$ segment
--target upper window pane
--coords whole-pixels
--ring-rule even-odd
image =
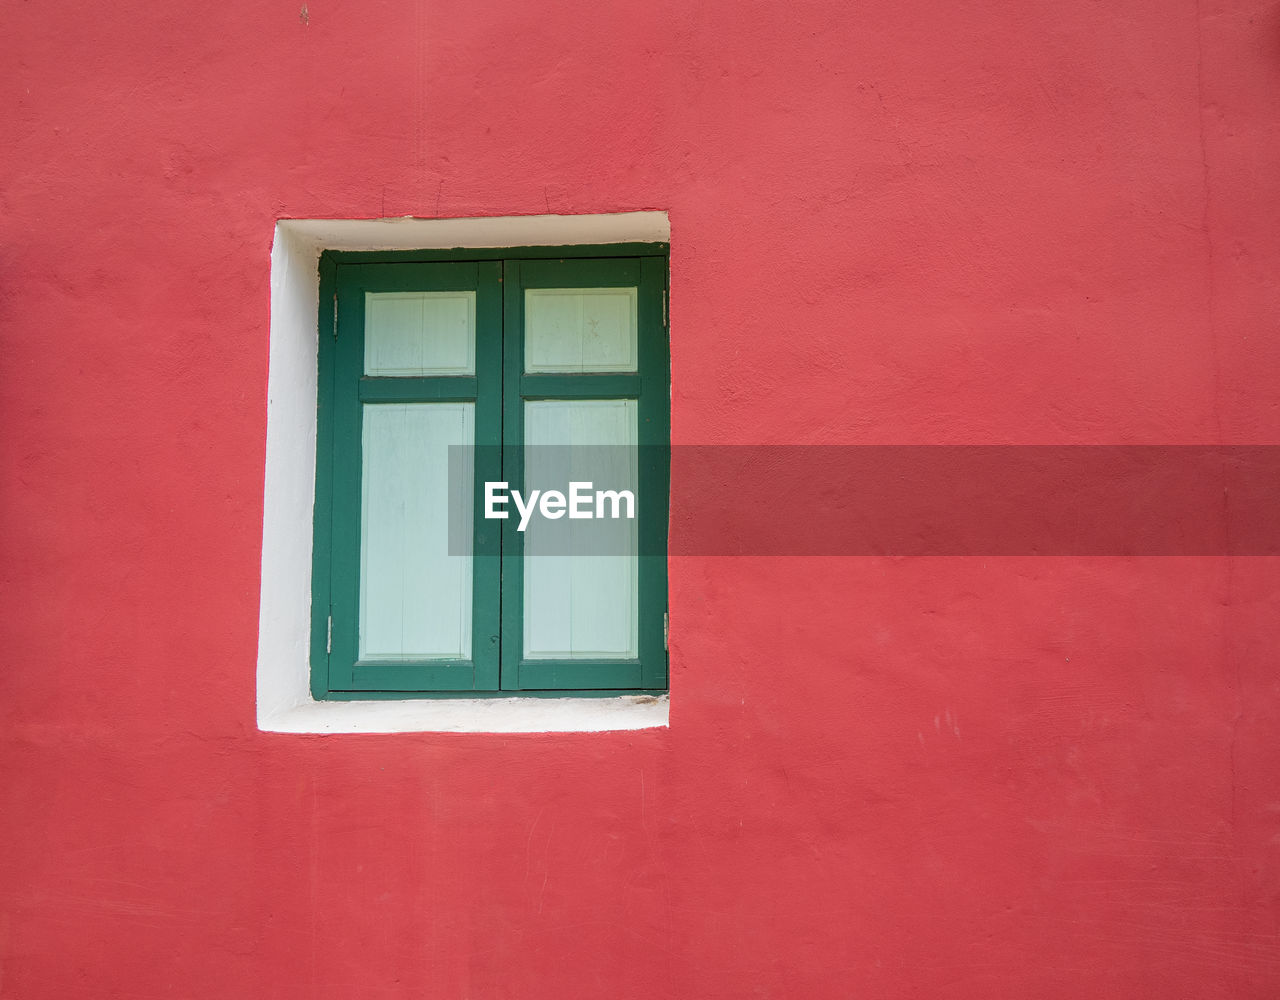
[[[364,374],[372,376],[475,375],[475,291],[448,291],[444,292],[367,292],[365,303],[365,347]]]
[[[637,289],[633,287],[617,288],[525,289],[525,371],[531,373],[632,372],[637,370]]]

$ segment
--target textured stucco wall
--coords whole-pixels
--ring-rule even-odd
[[[672,222],[673,435],[677,443],[1268,443],[1280,441],[1280,198],[1280,6],[1239,2],[620,2],[381,2],[41,3],[7,4],[0,112],[0,517],[0,650],[0,997],[947,997],[1270,998],[1279,994],[1280,566],[1268,559],[1166,558],[675,559],[671,565],[672,727],[621,734],[304,736],[257,732],[254,711],[266,408],[270,242],[278,217],[464,216],[666,209]],[[674,482],[673,515],[705,501]]]

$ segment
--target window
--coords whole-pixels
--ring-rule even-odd
[[[657,693],[668,687],[665,641],[669,409],[665,246],[640,245],[366,253],[330,250],[321,261],[319,372],[311,637],[311,694],[329,700],[474,696]],[[545,495],[550,488],[566,494],[574,481],[608,490],[607,502],[588,492],[574,513],[614,513],[613,547],[598,551],[581,543],[588,526],[572,522]],[[543,517],[522,517],[512,501],[541,492]],[[585,468],[612,472],[607,482],[594,483]],[[502,483],[507,503],[486,504]],[[633,508],[615,494],[633,493]]]

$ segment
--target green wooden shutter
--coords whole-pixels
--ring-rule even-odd
[[[476,445],[498,445],[501,433],[501,262],[337,264],[333,278],[338,335],[320,339],[320,455],[328,454],[328,470],[318,470],[317,509],[317,551],[328,544],[328,604],[333,625],[326,623],[323,649],[319,648],[320,630],[313,627],[313,662],[324,659],[328,692],[362,696],[498,690],[499,533],[479,516],[484,480],[498,476],[495,448],[477,448],[473,483],[474,553],[471,568],[470,635],[458,655],[419,655],[412,646],[402,654],[361,650],[361,594],[373,588],[377,582],[361,569],[371,556],[368,544],[362,557],[362,536],[381,528],[362,516],[373,499],[374,469],[364,451],[371,427],[396,424],[392,411],[426,428],[437,413],[451,416],[469,410]],[[387,374],[378,369],[366,375],[366,312],[370,305],[400,296],[412,300],[452,292],[474,295],[474,373]],[[448,464],[438,447],[427,469],[413,455],[406,458],[404,476],[411,482],[426,481],[436,493],[448,488]],[[447,524],[422,524],[414,521],[407,526],[439,542]],[[425,609],[413,606],[403,610],[404,630],[420,628]],[[413,551],[406,551],[404,577],[431,584],[430,576],[410,563]],[[328,512],[328,539],[321,538],[321,511]],[[394,470],[385,470],[380,479],[394,478]]]
[[[664,691],[668,684],[665,639],[670,357],[666,326],[666,255],[632,247],[530,248],[514,251],[325,252],[320,265],[319,373],[311,651],[313,696],[319,699],[373,699],[491,694],[590,695]],[[506,481],[523,490],[527,411],[540,419],[561,409],[582,420],[631,421],[637,496],[634,646],[600,655],[525,655],[525,561],[516,512],[504,521],[483,518],[485,481]],[[432,430],[437,424],[456,435],[469,419],[474,436],[471,626],[465,643],[460,625],[453,639],[466,655],[395,653],[376,645],[401,633],[423,637],[424,621],[441,608],[386,607],[389,582],[372,603],[370,579],[362,580],[362,530],[375,543],[365,551],[393,555],[398,524],[413,538],[430,535],[430,517],[417,516],[419,494],[438,492],[450,475],[442,460],[400,463],[383,434],[411,433],[438,444],[448,437]],[[576,362],[572,330],[560,329],[526,365],[525,296],[530,291],[563,312],[584,289],[586,302],[608,319],[634,308],[634,345],[601,336],[594,356],[584,340]],[[474,362],[422,340],[419,356],[396,318],[458,309],[457,298],[474,296]],[[395,561],[420,589],[440,583],[409,560]],[[594,629],[589,598],[572,634]],[[366,312],[393,333],[366,331]],[[366,633],[361,639],[362,586]]]
[[[525,562],[525,539],[514,516],[504,522],[502,684],[504,690],[598,693],[666,689],[667,679],[664,622],[666,603],[667,464],[669,379],[663,305],[665,290],[665,259],[657,257],[609,259],[512,260],[507,263],[504,286],[507,337],[504,346],[504,475],[514,488],[525,489],[526,424],[531,405],[546,401],[632,401],[634,409],[637,466],[636,647],[624,656],[528,656],[526,629],[534,610],[528,606],[525,576],[533,572],[533,562]],[[550,371],[555,365],[530,365],[525,362],[531,329],[526,307],[532,291],[562,290],[567,300],[577,292],[635,289],[636,318],[634,364],[609,361],[593,372],[589,358],[574,371]]]

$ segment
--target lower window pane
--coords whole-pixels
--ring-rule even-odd
[[[593,517],[584,519],[531,517],[525,531],[523,656],[528,659],[630,659],[638,656],[638,575],[636,519],[594,516],[613,513],[613,503],[596,504],[595,490],[630,491],[638,505],[636,465],[637,407],[635,399],[530,401],[525,404],[525,491],[553,489],[567,495],[572,482],[591,483],[587,505]]]
[[[472,560],[468,555],[448,555],[449,488],[461,491],[459,510],[471,511],[471,476],[450,484],[448,446],[473,444],[474,403],[368,404],[363,407],[361,565],[359,656],[362,661],[392,662],[425,659],[471,659],[472,620]]]

